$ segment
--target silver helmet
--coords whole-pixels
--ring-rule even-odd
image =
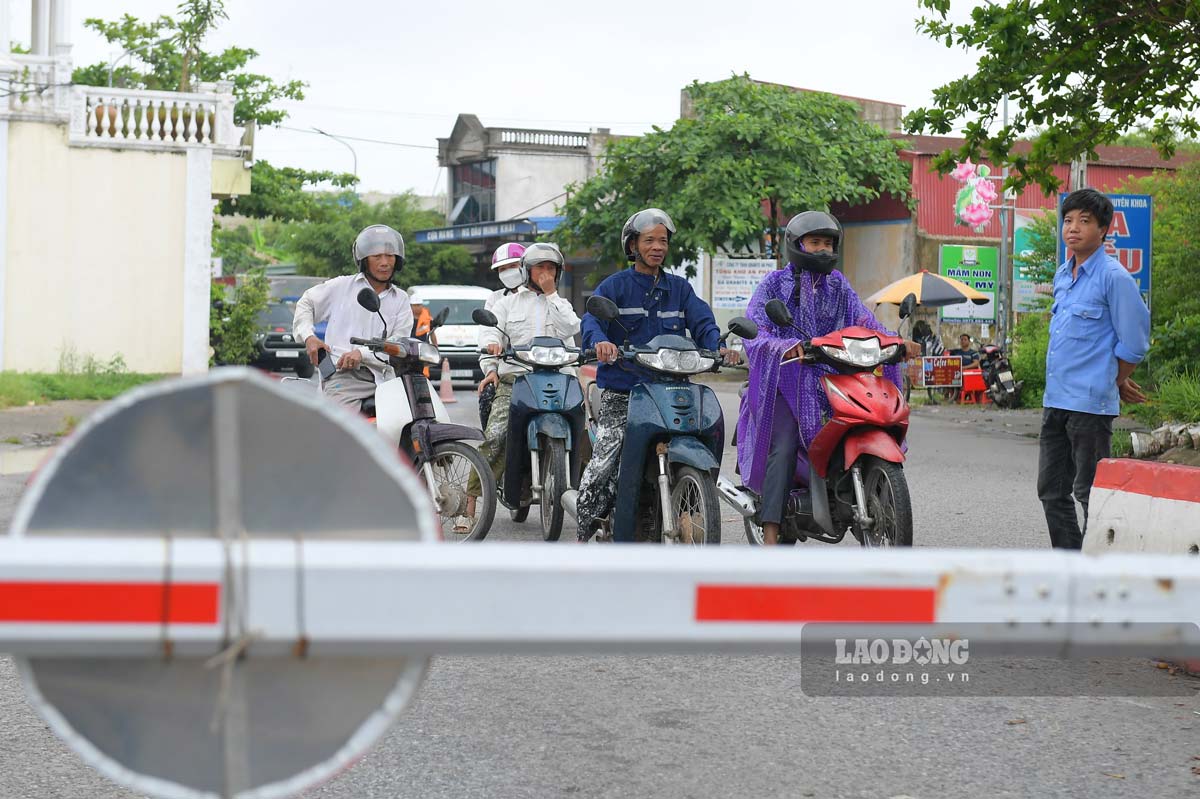
[[[395,270],[401,269],[405,261],[405,246],[402,236],[394,229],[386,225],[379,224],[366,227],[357,235],[352,248],[352,256],[354,261],[363,272],[366,268],[366,258],[371,255],[386,254],[396,256]]]
[[[557,284],[561,277],[565,262],[565,258],[557,245],[550,243],[535,243],[528,246],[521,258],[520,265],[523,281],[527,283],[531,281],[532,268],[536,265],[541,263],[550,262],[555,264],[555,283]]]
[[[630,243],[640,235],[654,226],[662,224],[666,229],[668,234],[668,242],[677,230],[670,216],[663,210],[656,208],[647,208],[632,215],[624,225],[621,233],[622,249],[628,261],[632,262],[636,260],[635,256],[630,252]]]

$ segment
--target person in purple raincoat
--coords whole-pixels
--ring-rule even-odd
[[[792,217],[785,230],[784,243],[788,266],[769,275],[755,290],[746,315],[758,325],[758,337],[745,342],[750,371],[748,389],[742,401],[738,422],[738,464],[744,484],[761,497],[759,518],[767,545],[776,545],[786,502],[798,476],[807,481],[808,469],[807,448],[832,412],[819,378],[832,371],[828,366],[783,362],[802,356],[801,341],[855,325],[890,334],[861,301],[842,273],[834,270],[840,259],[842,229],[835,217],[825,212],[807,211]],[[764,308],[771,299],[783,300],[793,317],[793,326],[781,328],[770,320]],[[899,365],[884,366],[884,375],[899,387],[902,383]],[[917,355],[918,345],[907,343],[908,357]]]

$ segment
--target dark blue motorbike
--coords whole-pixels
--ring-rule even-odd
[[[578,379],[573,375],[562,372],[562,368],[582,364],[590,356],[554,337],[536,337],[530,344],[516,347],[509,344],[499,357],[503,361],[517,364],[531,371],[517,377],[513,385],[509,414],[509,433],[506,441],[504,476],[498,487],[500,502],[509,509],[514,521],[525,521],[531,505],[536,504],[540,507],[543,538],[548,541],[559,540],[563,523],[561,497],[564,491],[578,486],[581,470],[580,445],[586,435],[583,393]],[[472,320],[481,326],[496,327],[496,316],[483,308],[473,311]]]
[[[627,426],[618,469],[617,501],[610,518],[601,522],[600,538],[623,542],[641,541],[700,545],[721,543],[721,522],[717,484],[724,445],[725,428],[722,409],[715,393],[708,386],[691,383],[690,376],[719,370],[721,353],[700,349],[690,337],[663,333],[642,346],[626,344],[620,348],[621,358],[640,367],[651,379],[634,386],[630,393]],[[588,299],[587,310],[602,321],[611,322],[619,317],[618,307],[606,298],[594,295]],[[745,339],[755,338],[758,329],[751,320],[739,316],[730,322],[728,331]],[[575,518],[576,491],[565,492],[563,506]]]

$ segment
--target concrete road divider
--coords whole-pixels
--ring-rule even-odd
[[[1083,545],[1084,554],[1102,554],[1108,552],[1200,555],[1200,468],[1196,467],[1128,459],[1104,459],[1098,466],[1090,497],[1087,530]],[[1186,660],[1179,664],[1190,674],[1200,677],[1200,660]]]
[[[1105,459],[1099,463],[1090,496],[1086,538],[1083,543],[1083,553],[1134,552],[1200,555],[1200,468],[1131,459]]]

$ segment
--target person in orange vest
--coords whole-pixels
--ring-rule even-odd
[[[419,294],[413,293],[410,298],[411,309],[414,320],[411,335],[415,338],[436,345],[436,335],[433,331],[432,316]],[[430,378],[430,370],[427,365],[424,370],[425,378]]]

